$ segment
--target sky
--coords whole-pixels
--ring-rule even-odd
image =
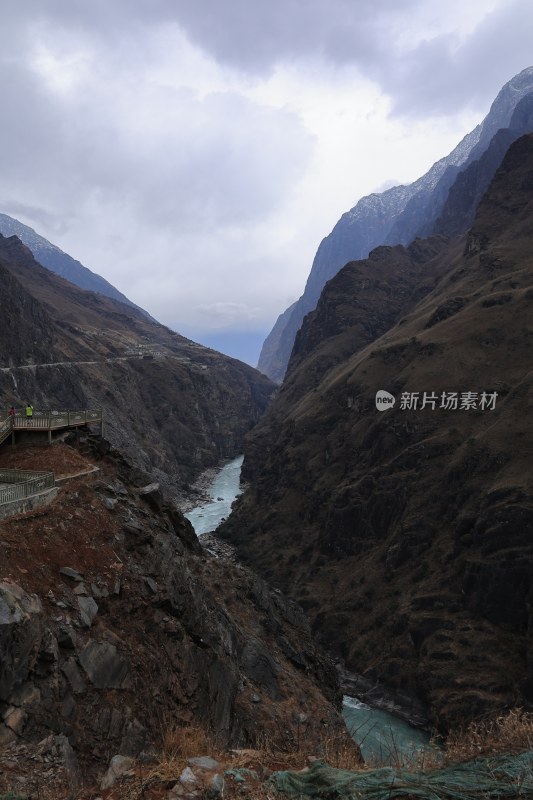
[[[1,50],[0,211],[19,219],[107,280],[163,323],[189,337],[255,364],[261,343],[280,313],[301,295],[318,246],[342,214],[366,194],[417,179],[484,118],[501,86],[532,62],[533,6],[526,0],[299,0],[0,0]]]

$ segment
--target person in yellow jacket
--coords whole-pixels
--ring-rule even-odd
[[[27,425],[30,425],[32,421],[33,415],[33,409],[32,405],[28,402],[27,402],[25,410],[26,417],[27,421]]]

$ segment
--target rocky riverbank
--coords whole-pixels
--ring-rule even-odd
[[[407,722],[416,728],[427,728],[429,721],[425,710],[420,701],[408,695],[408,693],[386,687],[378,681],[373,681],[361,675],[351,672],[341,665],[337,666],[341,688],[344,695],[357,698],[372,708],[379,709]]]
[[[187,486],[178,496],[177,501],[180,511],[184,514],[189,512],[194,508],[210,500],[209,488],[219,471],[220,467],[209,467],[198,476],[193,483]]]

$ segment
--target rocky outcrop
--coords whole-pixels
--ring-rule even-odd
[[[36,663],[43,638],[43,610],[41,602],[37,596],[27,594],[18,585],[3,581],[0,585],[0,701],[7,705],[2,716],[3,722],[0,726],[0,742],[5,743],[13,740],[23,727],[27,715],[24,709],[36,698],[36,693],[26,682]]]
[[[249,439],[244,465],[251,486],[222,530],[244,559],[303,605],[323,643],[353,671],[406,692],[423,703],[433,723],[445,728],[494,710],[532,703],[531,640],[533,488],[530,469],[531,428],[529,424],[533,214],[533,135],[514,142],[482,201],[469,234],[446,245],[442,239],[419,242],[408,248],[379,248],[368,261],[350,263],[326,287],[316,311],[305,321],[292,369],[271,408]],[[395,406],[379,412],[375,400],[378,390],[386,390],[396,398]],[[411,292],[402,292],[392,269],[393,259]],[[367,306],[352,289],[367,280]],[[379,324],[391,326],[380,335]]]
[[[114,756],[129,758],[159,746],[167,730],[196,724],[209,731],[220,745],[252,746],[262,737],[274,736],[280,749],[294,747],[304,714],[308,739],[318,741],[324,731],[343,731],[339,712],[340,692],[334,667],[314,643],[303,611],[245,568],[211,557],[201,546],[190,527],[161,487],[142,484],[142,476],[123,456],[99,443],[92,450],[100,468],[98,480],[77,479],[64,484],[56,501],[44,512],[38,511],[4,521],[0,538],[5,577],[0,587],[0,736],[2,744],[39,742],[49,736],[67,737],[81,772],[89,776]]]

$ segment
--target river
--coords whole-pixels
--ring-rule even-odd
[[[186,518],[191,522],[198,536],[213,532],[219,525],[231,512],[231,505],[241,492],[240,485],[240,476],[243,459],[241,455],[223,466],[214,479],[208,489],[208,495],[212,500],[195,508],[185,514]]]
[[[377,765],[396,765],[400,763],[408,764],[421,751],[429,748],[429,737],[427,733],[410,725],[401,719],[383,710],[372,708],[356,698],[345,696],[343,703],[343,714],[348,730],[359,745],[365,761]],[[232,504],[241,492],[240,485],[240,478],[243,456],[239,456],[222,467],[208,488],[208,494],[211,500],[193,509],[185,514],[192,524],[198,536],[214,532],[222,520],[229,516]]]
[[[431,750],[428,733],[412,726],[403,720],[383,710],[372,708],[356,698],[345,696],[343,700],[343,715],[348,730],[354,739],[359,745],[365,762],[378,766],[406,766],[417,761],[417,757],[423,752]]]

